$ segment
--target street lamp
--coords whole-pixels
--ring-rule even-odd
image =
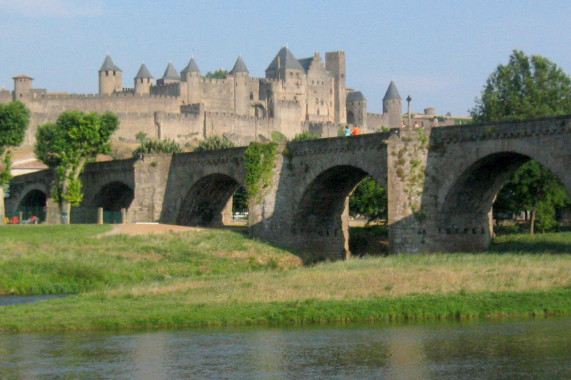
[[[406,99],[408,104],[408,110],[407,108],[408,117],[408,126],[410,129],[411,125],[411,116],[410,103],[412,99],[410,95],[408,95]]]

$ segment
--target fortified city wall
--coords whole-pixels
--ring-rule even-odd
[[[23,145],[30,146],[34,145],[37,126],[54,121],[65,110],[81,110],[87,112],[115,112],[119,117],[121,124],[113,138],[134,142],[141,131],[151,138],[176,140],[182,144],[215,135],[224,135],[239,145],[269,137],[274,130],[291,139],[298,133],[309,131],[321,137],[331,137],[346,125],[360,124],[363,133],[379,131],[384,127],[399,127],[402,114],[402,99],[392,81],[383,100],[383,114],[367,113],[365,97],[358,91],[346,87],[345,52],[327,52],[325,61],[317,52],[311,57],[298,59],[284,46],[266,69],[266,78],[250,77],[242,56],[238,58],[234,67],[224,79],[206,78],[202,76],[194,57],[179,74],[170,62],[162,77],[156,81],[143,63],[134,81],[134,87],[124,88],[122,70],[113,63],[110,56],[106,57],[99,71],[99,94],[87,94],[51,93],[44,89],[33,89],[33,78],[24,75],[14,76],[14,91],[0,90],[0,102],[5,103],[15,100],[23,101],[31,112],[31,122]]]

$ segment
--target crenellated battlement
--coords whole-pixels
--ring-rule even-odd
[[[200,114],[190,113],[166,113],[160,112],[157,117],[161,120],[170,120],[168,121],[177,120],[196,120],[200,118]]]

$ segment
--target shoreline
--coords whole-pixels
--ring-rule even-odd
[[[291,252],[250,239],[240,230],[194,229],[156,233],[141,235],[120,234],[100,236],[111,230],[111,226],[86,225],[40,226],[32,228],[0,227],[0,293],[9,295],[76,294],[67,298],[14,306],[0,306],[0,331],[109,330],[124,329],[190,328],[208,326],[301,325],[376,321],[441,320],[571,315],[571,233],[542,234],[537,236],[515,235],[498,238],[488,252],[473,254],[451,254],[371,256],[304,266],[300,257]]]
[[[496,292],[436,295],[427,294],[394,298],[382,298],[367,300],[330,301],[313,299],[291,302],[205,304],[188,305],[170,298],[153,302],[141,302],[134,300],[103,300],[100,295],[84,295],[46,302],[36,307],[32,304],[0,307],[0,332],[82,331],[181,329],[235,326],[308,326],[314,325],[422,321],[480,320],[484,319],[561,317],[571,315],[571,289],[559,289],[546,292]],[[73,320],[66,320],[65,316],[73,316]]]

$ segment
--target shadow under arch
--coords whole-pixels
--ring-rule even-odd
[[[510,151],[490,154],[478,160],[465,169],[462,173],[452,184],[448,190],[438,213],[437,226],[439,235],[450,237],[442,241],[448,251],[459,251],[468,252],[479,251],[487,249],[492,239],[491,226],[491,214],[494,200],[503,186],[523,164],[533,159],[527,155]],[[549,170],[552,168],[538,161]]]
[[[121,181],[113,181],[103,186],[95,196],[90,206],[95,207],[100,207],[104,209],[104,211],[110,211],[117,212],[122,210],[120,209],[128,209],[133,201],[134,197],[134,193],[132,189]]]
[[[218,173],[208,175],[200,179],[190,187],[182,202],[177,218],[177,224],[181,225],[196,226],[207,226],[211,227],[224,225],[224,218],[223,211],[228,207],[232,207],[231,202],[232,196],[242,185],[235,179],[227,175]]]
[[[38,189],[32,189],[22,197],[17,207],[17,211],[22,212],[23,221],[29,219],[33,216],[36,216],[40,222],[45,221],[46,217],[46,213],[47,195],[45,192]]]
[[[355,166],[347,165],[340,165],[328,169],[318,175],[306,188],[294,212],[291,227],[291,235],[294,241],[294,245],[297,249],[305,252],[312,253],[312,260],[331,259],[344,259],[350,255],[349,247],[348,214],[348,197],[356,187],[369,173]]]

